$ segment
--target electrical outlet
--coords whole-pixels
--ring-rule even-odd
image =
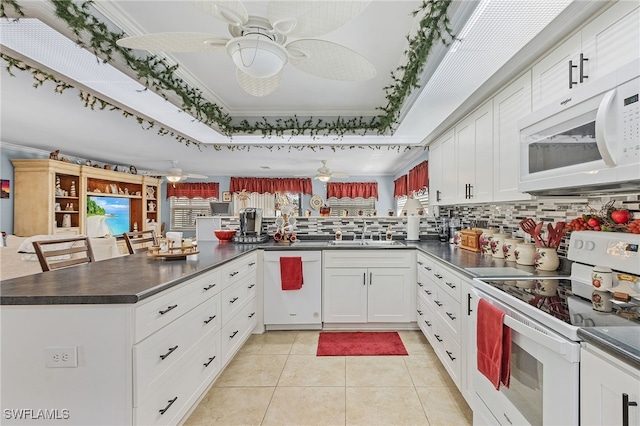
[[[66,346],[64,347],[60,346],[58,347],[45,347],[45,364],[47,368],[73,368],[77,367],[77,346]]]

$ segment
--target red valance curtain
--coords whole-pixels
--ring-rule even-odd
[[[229,192],[239,192],[245,190],[250,193],[254,192],[262,194],[265,193],[293,193],[312,194],[312,185],[311,178],[267,178],[245,177],[231,177]]]
[[[215,182],[182,183],[178,182],[176,183],[167,185],[167,198],[172,197],[186,197],[190,199],[199,197],[205,199],[213,197],[219,198],[219,183]]]
[[[408,192],[421,190],[429,185],[428,172],[428,161],[424,161],[409,171],[408,186]]]
[[[394,181],[394,198],[398,198],[399,197],[408,195],[408,187],[407,183],[408,177],[407,175],[404,175]]]
[[[378,186],[377,182],[356,182],[334,183],[329,182],[327,185],[327,198],[333,197],[338,198],[359,198],[357,197],[368,198],[373,197],[378,200]]]

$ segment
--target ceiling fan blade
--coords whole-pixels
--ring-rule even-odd
[[[247,23],[248,19],[248,13],[244,5],[239,0],[192,0],[192,4],[197,8],[217,18],[234,26],[239,26]]]
[[[350,176],[346,173],[342,172],[331,172],[331,177],[340,178],[347,178]]]
[[[348,81],[363,81],[376,77],[376,69],[370,61],[358,53],[342,45],[322,40],[305,39],[292,42],[285,46],[289,54],[290,63],[301,70],[310,74],[329,79]]]
[[[118,40],[117,44],[122,47],[152,51],[177,52],[205,52],[212,51],[224,48],[229,39],[218,37],[214,35],[203,33],[157,33],[123,38]]]
[[[245,92],[256,97],[262,97],[268,95],[277,89],[281,81],[283,72],[281,71],[272,77],[266,78],[257,78],[250,76],[238,69],[236,69],[236,77],[239,84]]]
[[[296,26],[287,34],[293,38],[309,37],[316,37],[325,34],[338,28],[356,16],[366,8],[370,1],[332,0],[306,1],[272,0],[269,4],[268,15],[269,20],[272,24],[281,21],[295,18],[297,22]]]
[[[186,178],[201,179],[205,179],[209,177],[205,175],[204,175],[188,173],[185,173],[181,175],[185,177]]]

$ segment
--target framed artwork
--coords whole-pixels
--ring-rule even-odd
[[[226,191],[225,190],[222,194],[222,201],[225,202],[230,202],[232,201],[232,197],[230,192]]]
[[[5,199],[11,198],[10,197],[10,180],[6,179],[2,179],[1,181],[0,179],[0,188],[1,190],[0,194],[0,198]]]

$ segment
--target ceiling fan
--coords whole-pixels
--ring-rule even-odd
[[[327,160],[321,160],[322,166],[316,170],[317,172],[314,178],[322,182],[328,182],[332,177],[337,178],[346,178],[350,176],[346,173],[340,172],[333,172],[326,166]]]
[[[342,45],[314,38],[338,28],[360,13],[370,1],[333,0],[307,1],[273,0],[269,2],[267,17],[249,15],[244,5],[238,0],[190,0],[195,7],[227,23],[231,38],[220,37],[212,34],[183,32],[150,34],[119,39],[116,43],[122,47],[152,51],[179,52],[206,52],[224,49],[237,67],[236,78],[241,88],[251,95],[259,97],[267,95],[277,88],[282,78],[282,69],[288,62],[304,72],[328,79],[348,81],[363,81],[375,77],[376,70],[373,64],[362,55]],[[302,39],[287,43],[287,37]]]
[[[152,176],[164,176],[169,182],[174,183],[184,180],[188,178],[200,179],[204,179],[208,177],[208,176],[197,174],[187,173],[183,173],[181,169],[176,166],[178,162],[174,160],[170,160],[172,165],[166,172],[146,171],[141,174]]]

